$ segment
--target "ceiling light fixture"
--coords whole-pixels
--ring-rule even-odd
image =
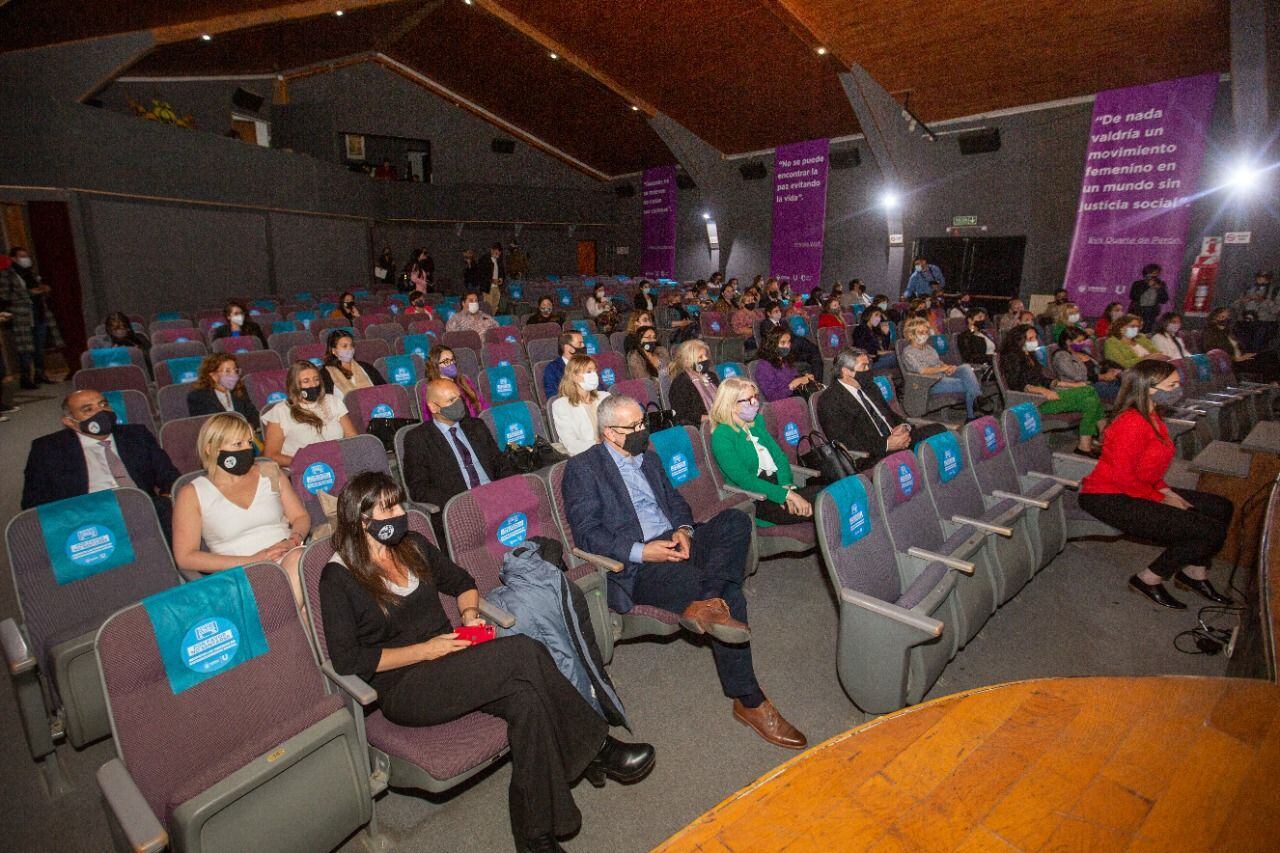
[[[559,58],[558,54],[554,52],[550,52],[549,55],[550,59],[555,60]]]
[[[334,15],[338,17],[342,17],[344,15],[344,11],[340,9],[339,10],[335,10]]]
[[[631,105],[630,108],[633,111],[637,112],[641,109],[639,107],[635,105]]]
[[[888,190],[883,193],[880,200],[882,207],[887,210],[892,210],[898,208],[900,201],[899,196],[893,190]]]
[[[710,220],[712,215],[708,212],[703,212],[701,215],[704,220]]]
[[[473,0],[463,0],[464,4],[469,6],[473,4]]]
[[[828,53],[827,48],[823,47],[824,46],[820,46],[816,49],[816,53],[820,56],[824,56]]]
[[[208,42],[212,40],[212,36],[207,33],[203,33],[200,37],[202,41]]]

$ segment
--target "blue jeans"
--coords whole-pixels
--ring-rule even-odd
[[[948,377],[944,377],[931,387],[929,395],[948,393],[963,393],[965,397],[965,402],[967,417],[971,419],[975,416],[974,403],[981,394],[981,385],[971,365],[964,364],[956,367],[955,373]]]
[[[898,358],[896,353],[889,353],[874,357],[872,368],[877,370],[886,369],[896,369],[898,366]]]

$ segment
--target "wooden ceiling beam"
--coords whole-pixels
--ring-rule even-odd
[[[592,64],[570,48],[513,13],[497,0],[474,0],[475,6],[489,13],[532,40],[551,53],[555,53],[559,59],[567,62],[594,79],[651,117],[661,112],[658,107],[651,103],[607,73]]]
[[[762,0],[765,6],[804,43],[815,51],[820,47],[825,48],[827,52],[825,56],[839,65],[843,71],[851,66],[855,60],[851,57],[838,55],[829,33],[825,33],[812,24],[802,8],[802,0]]]
[[[277,6],[157,27],[153,31],[156,41],[160,45],[191,40],[207,34],[211,36],[234,31],[331,14],[339,11],[348,12],[400,2],[404,0],[300,0],[300,2],[283,3]]]

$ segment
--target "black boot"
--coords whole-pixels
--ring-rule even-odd
[[[564,848],[558,844],[554,836],[548,835],[520,841],[518,846],[521,853],[565,853]]]
[[[1186,609],[1186,604],[1173,596],[1166,590],[1162,583],[1148,584],[1141,580],[1138,576],[1134,575],[1129,580],[1129,588],[1145,596],[1160,606],[1172,609]]]
[[[652,745],[642,743],[628,744],[619,741],[607,735],[605,741],[598,755],[593,758],[583,774],[589,783],[598,788],[603,787],[607,777],[621,783],[631,783],[639,781],[651,771],[655,760],[655,751]]]
[[[1204,598],[1212,602],[1225,605],[1234,604],[1233,599],[1218,592],[1208,580],[1199,580],[1192,578],[1180,570],[1174,574],[1174,579],[1179,585],[1187,588],[1197,593]]]

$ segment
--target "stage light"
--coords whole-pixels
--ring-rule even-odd
[[[340,9],[339,10],[335,10],[334,15],[338,17],[342,17],[344,15],[344,11]]]
[[[639,107],[635,105],[631,105],[630,108],[633,111],[639,111],[640,109]]]
[[[887,210],[892,210],[897,208],[900,203],[900,199],[896,192],[890,190],[885,192],[881,195],[880,202],[881,206]]]
[[[819,46],[821,47],[816,48],[816,53],[820,56],[825,56],[828,52],[825,47]]]
[[[712,215],[708,212],[703,212],[701,215],[704,220],[710,220]]]
[[[1237,192],[1246,193],[1254,190],[1260,181],[1262,171],[1249,162],[1240,162],[1228,172],[1226,186]]]
[[[473,0],[463,0],[464,4],[470,6],[473,4]]]
[[[555,52],[550,52],[549,55],[550,59],[555,60],[559,58],[558,54]]]
[[[205,33],[200,36],[202,41],[208,42],[212,40],[212,35]]]

